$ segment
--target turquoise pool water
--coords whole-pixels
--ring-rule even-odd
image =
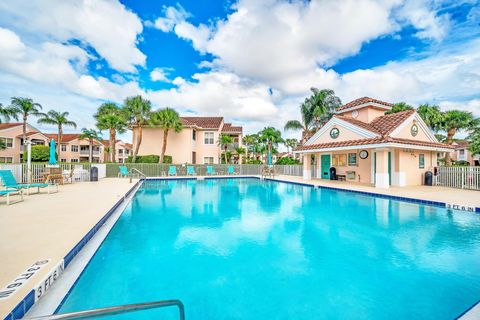
[[[480,215],[338,191],[316,189],[290,184],[249,179],[196,181],[150,181],[144,183],[78,280],[58,312],[66,312],[106,306],[167,299],[181,299],[186,307],[186,319],[453,319],[480,298]],[[130,319],[179,319],[173,308],[167,310],[149,311],[121,318]]]

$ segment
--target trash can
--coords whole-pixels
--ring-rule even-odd
[[[335,167],[331,167],[330,170],[330,180],[337,180],[336,172],[336,168]]]
[[[98,168],[92,166],[90,170],[90,181],[98,181]]]
[[[427,171],[426,173],[425,171],[424,180],[424,185],[431,186],[433,185],[433,173],[431,171]]]

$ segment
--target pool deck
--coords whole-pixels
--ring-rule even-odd
[[[438,202],[458,204],[480,208],[480,191],[458,189],[436,186],[422,186],[400,187],[392,187],[385,189],[376,188],[370,185],[358,184],[340,181],[321,180],[321,179],[304,180],[300,177],[290,176],[284,176],[280,175],[275,177],[275,180],[287,181],[291,182],[307,184],[317,186],[321,186],[340,189],[374,193],[385,195]]]
[[[0,207],[0,291],[9,284],[37,261],[49,259],[48,263],[33,276],[14,294],[8,298],[0,300],[0,319],[4,319],[21,300],[41,281],[45,278],[54,266],[61,261],[64,257],[119,200],[133,187],[134,183],[129,183],[128,179],[109,178],[96,182],[75,183],[59,186],[59,193],[50,194],[42,193],[23,197],[25,201],[7,206],[3,198]],[[11,200],[17,200],[16,196]]]
[[[96,182],[78,183],[60,186],[58,193],[49,195],[45,193],[25,196],[25,201],[7,206],[3,200],[0,204],[0,291],[37,261],[49,259],[48,263],[33,276],[14,294],[6,299],[0,299],[0,319],[4,319],[25,296],[44,279],[56,264],[61,261],[70,251],[134,185],[126,179],[109,178]],[[324,180],[314,180],[304,181],[301,177],[283,176],[275,176],[276,180],[366,192],[439,202],[460,204],[469,206],[480,207],[480,192],[476,191],[424,186],[383,189],[378,189],[371,186]]]

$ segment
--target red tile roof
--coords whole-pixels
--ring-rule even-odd
[[[393,131],[407,119],[413,114],[415,113],[415,110],[408,110],[400,112],[386,115],[375,118],[371,123],[369,124],[384,135],[389,135]]]
[[[234,126],[230,123],[225,123],[222,129],[222,132],[229,133],[242,133],[243,129],[241,126]]]
[[[196,126],[201,128],[210,129],[218,129],[223,121],[223,117],[180,117],[181,120],[184,126]]]
[[[27,132],[26,135],[27,137],[30,136],[37,134],[42,134],[41,132],[35,131],[29,131],[31,132]],[[16,136],[21,138],[23,135],[23,133]]]
[[[464,140],[459,140],[461,141],[454,141],[452,144],[453,147],[455,147],[455,149],[465,149],[469,146],[469,142]]]
[[[452,147],[441,143],[421,141],[415,140],[405,139],[386,137],[379,137],[375,138],[362,139],[343,141],[323,143],[311,145],[306,145],[297,147],[294,151],[299,151],[323,149],[352,146],[358,146],[375,144],[396,143],[398,144],[413,145],[429,147],[450,148],[453,149]]]
[[[377,134],[382,135],[382,132],[379,131],[374,127],[368,123],[363,122],[349,117],[334,115],[334,117],[350,123],[354,125],[370,131]]]
[[[76,139],[79,139],[81,134],[62,134],[61,143],[67,143],[72,141]],[[50,133],[46,134],[43,134],[50,139],[54,139],[56,143],[58,143],[57,138],[57,133]],[[95,146],[96,145],[101,143],[95,142]]]
[[[363,97],[354,100],[338,108],[337,107],[337,111],[345,110],[346,109],[357,106],[369,103],[374,103],[383,105],[387,107],[391,107],[394,105],[393,104],[379,100],[373,98],[367,97]]]
[[[22,125],[22,123],[0,123],[0,130],[8,129],[14,127]]]

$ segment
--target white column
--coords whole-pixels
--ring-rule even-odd
[[[389,188],[390,186],[389,180],[388,165],[388,149],[377,149],[376,152],[376,173],[375,178],[376,180],[375,187],[380,188]]]
[[[303,180],[311,180],[311,154],[304,154],[303,157]]]

